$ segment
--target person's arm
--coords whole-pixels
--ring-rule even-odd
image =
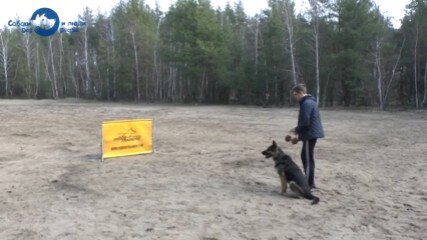
[[[300,118],[298,122],[298,126],[295,128],[295,132],[298,134],[309,129],[311,124],[311,114],[313,110],[314,106],[314,105],[306,101],[302,104],[301,109]]]

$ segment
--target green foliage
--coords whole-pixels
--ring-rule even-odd
[[[16,30],[4,28],[0,32],[3,39],[8,39],[7,62],[7,72],[4,71],[4,59],[0,59],[0,95],[6,97],[48,98],[57,97],[80,97],[112,101],[117,100],[216,103],[263,104],[287,105],[292,103],[291,88],[293,84],[292,68],[294,64],[298,81],[306,84],[313,95],[316,87],[316,70],[314,46],[314,16],[309,13],[296,15],[293,0],[269,0],[269,7],[256,16],[246,16],[242,2],[215,11],[208,0],[177,0],[165,14],[157,8],[153,10],[141,0],[121,1],[108,15],[94,15],[91,9],[85,9],[79,18],[87,23],[86,28],[71,34],[59,33],[50,38],[43,38],[36,35],[25,35]],[[390,22],[370,0],[318,0],[313,2],[321,8],[317,19],[319,35],[320,101],[324,106],[341,105],[378,105],[381,99],[388,104],[415,105],[416,100],[422,103],[425,93],[424,83],[427,43],[427,2],[423,0],[412,0],[407,7],[407,12],[400,29],[392,29]],[[287,18],[292,22],[295,64],[290,59],[290,35],[286,23]],[[0,58],[4,49],[0,48]],[[378,85],[383,92],[378,93]]]
[[[407,13],[402,21],[402,25],[399,31],[399,34],[406,38],[406,43],[402,55],[402,63],[401,72],[402,76],[399,80],[398,92],[398,96],[401,105],[407,105],[416,106],[416,101],[422,101],[422,96],[425,95],[425,83],[424,81],[426,72],[427,52],[426,53],[427,45],[427,1],[423,0],[412,0],[407,6]],[[415,67],[417,71],[415,73]]]

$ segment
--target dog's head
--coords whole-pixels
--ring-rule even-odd
[[[279,154],[279,148],[274,140],[272,141],[272,145],[270,145],[266,150],[262,151],[262,154],[266,157],[264,158],[269,158],[273,157],[273,158]]]

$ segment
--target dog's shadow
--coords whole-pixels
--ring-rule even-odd
[[[289,189],[289,186],[285,193],[280,193],[280,186],[273,186],[270,184],[258,181],[251,181],[245,180],[247,181],[243,181],[243,186],[244,184],[243,190],[249,194],[253,194],[260,197],[268,197],[279,198],[296,199],[300,199],[301,197],[296,193]]]
[[[280,193],[280,181],[278,177],[277,178],[278,185],[261,181],[257,179],[256,175],[246,174],[242,174],[235,179],[240,183],[233,185],[236,187],[243,189],[243,191],[250,195],[254,195],[258,197],[266,197],[292,199],[298,199],[302,198],[298,195],[299,194],[292,192],[288,185],[287,191],[283,194]],[[237,160],[221,163],[228,168],[227,169],[231,167],[235,169],[239,169],[239,172],[246,171],[249,173],[251,168],[266,168],[270,169],[269,161],[264,159],[260,161],[256,159],[237,159]]]

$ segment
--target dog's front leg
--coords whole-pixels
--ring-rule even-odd
[[[280,173],[279,176],[280,176],[281,184],[281,193],[282,195],[286,192],[287,188],[287,182],[286,175],[284,173]]]

